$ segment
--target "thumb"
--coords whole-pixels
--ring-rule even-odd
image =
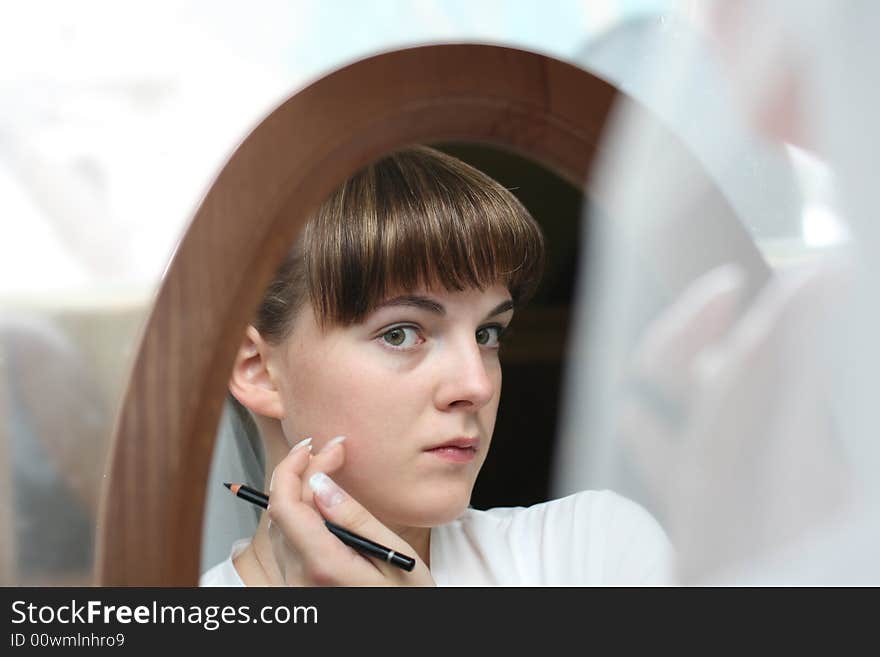
[[[411,546],[377,519],[364,507],[349,495],[324,472],[316,472],[309,479],[308,483],[314,493],[315,504],[320,513],[328,520],[342,527],[411,557],[417,558]]]

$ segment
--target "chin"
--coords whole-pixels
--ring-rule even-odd
[[[467,508],[470,502],[470,491],[450,494],[449,490],[435,496],[424,495],[413,500],[414,504],[407,512],[410,522],[401,523],[412,526],[431,527],[451,522],[460,516]]]
[[[452,491],[446,490],[434,494],[422,491],[398,500],[398,502],[387,507],[387,513],[380,512],[375,514],[389,523],[402,526],[427,528],[451,522],[460,516],[468,507],[470,500],[470,491]]]

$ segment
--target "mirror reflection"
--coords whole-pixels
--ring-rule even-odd
[[[599,583],[622,567],[634,582],[660,577],[667,540],[657,524],[636,505],[612,494],[585,492],[548,503],[548,484],[571,297],[580,241],[581,194],[547,171],[510,153],[477,145],[442,144],[399,149],[350,177],[312,217],[267,291],[241,342],[230,377],[228,400],[208,492],[202,585],[381,584],[560,584],[575,581]],[[629,517],[625,530],[642,532],[645,553],[625,563],[582,564],[575,554],[568,562],[516,563],[517,556],[532,549],[564,556],[571,541],[585,540],[592,507]],[[352,528],[416,561],[405,581],[401,570],[363,558],[324,529],[324,519]],[[244,483],[269,495],[270,511],[234,498],[220,484]],[[608,527],[601,540],[622,539],[621,527]]]

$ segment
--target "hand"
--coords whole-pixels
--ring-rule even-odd
[[[353,498],[334,483],[326,473],[336,471],[344,461],[344,442],[339,442],[328,446],[313,457],[309,445],[296,446],[275,468],[270,486],[269,519],[273,551],[285,584],[291,586],[435,586],[430,571],[411,546],[381,523]],[[401,553],[416,558],[414,570],[408,572],[374,558],[363,555],[347,545],[329,531],[324,523],[325,519]],[[309,482],[316,473],[321,484],[316,493],[312,491]]]
[[[659,502],[679,558],[679,575],[683,582],[695,581],[793,540],[842,502],[846,479],[840,453],[832,435],[820,330],[835,310],[834,305],[846,288],[844,270],[836,267],[776,276],[738,319],[737,306],[744,287],[744,276],[730,266],[713,270],[693,283],[667,311],[648,327],[634,355],[632,366],[633,394],[627,396],[621,421],[622,437],[635,456]]]

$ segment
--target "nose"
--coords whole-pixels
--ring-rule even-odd
[[[445,358],[443,377],[436,393],[436,405],[438,409],[445,411],[456,409],[478,410],[487,404],[493,397],[496,391],[496,379],[500,385],[500,368],[497,374],[491,373],[489,368],[499,368],[497,360],[490,363],[478,344],[471,339],[471,344],[456,347],[453,353],[444,354]]]

